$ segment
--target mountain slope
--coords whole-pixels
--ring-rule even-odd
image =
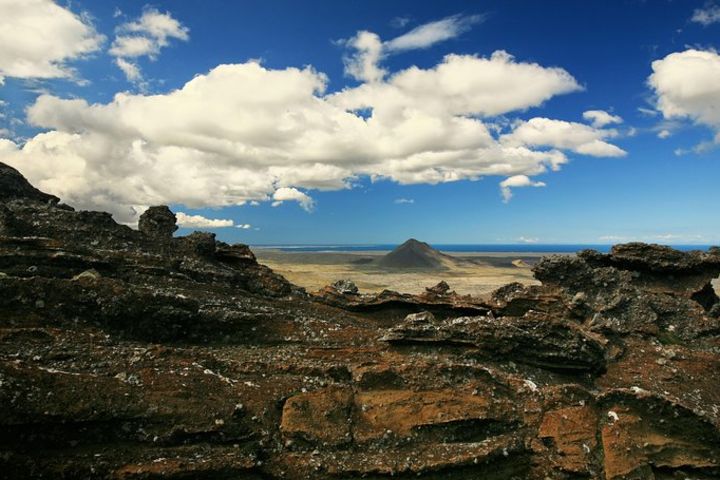
[[[444,269],[456,263],[456,261],[453,257],[444,254],[433,248],[427,243],[411,238],[380,259],[378,263],[382,267],[394,269]]]

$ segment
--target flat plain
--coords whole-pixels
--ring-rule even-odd
[[[297,252],[266,248],[254,248],[258,261],[268,266],[291,282],[312,292],[341,279],[352,280],[363,293],[377,292],[387,289],[407,293],[419,293],[441,281],[447,282],[453,290],[460,294],[482,295],[510,282],[518,282],[529,285],[539,283],[533,278],[531,267],[546,253],[514,253],[510,252],[494,253],[456,253],[444,252],[457,260],[443,269],[394,269],[381,267],[377,262],[388,251],[318,252]]]

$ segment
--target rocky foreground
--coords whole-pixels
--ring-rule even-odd
[[[616,246],[608,256],[588,250],[575,257],[547,257],[534,268],[542,286],[507,285],[485,300],[457,296],[442,283],[419,296],[397,294],[361,295],[348,282],[308,295],[258,263],[247,246],[224,244],[205,232],[174,239],[174,215],[164,207],[152,208],[142,216],[139,232],[115,223],[107,213],[76,211],[32,187],[15,170],[0,164],[0,473],[3,478],[186,478],[299,479],[309,478],[576,479],[720,479],[720,302],[709,282],[720,274],[720,250],[683,253],[657,245],[629,244]]]

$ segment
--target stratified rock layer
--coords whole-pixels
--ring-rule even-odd
[[[326,479],[370,478],[493,479],[623,479],[720,478],[720,303],[709,282],[720,273],[720,250],[685,253],[659,246],[635,244],[617,246],[607,255],[591,251],[543,259],[534,269],[543,286],[506,285],[486,299],[459,296],[442,283],[417,296],[390,292],[366,296],[344,282],[310,296],[257,262],[247,245],[226,245],[207,232],[174,238],[174,215],[165,208],[154,208],[144,218],[141,232],[116,224],[107,213],[78,212],[30,186],[17,172],[0,164],[0,408],[0,468],[3,478],[96,478],[107,479],[187,478]]]

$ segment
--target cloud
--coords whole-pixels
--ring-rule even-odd
[[[307,211],[312,211],[314,207],[314,200],[306,194],[295,188],[289,187],[281,187],[274,192],[272,206],[276,207],[287,201],[295,201],[299,203],[301,207]]]
[[[229,219],[212,219],[199,215],[189,215],[183,212],[177,212],[176,215],[177,219],[177,223],[180,227],[187,228],[219,228],[234,227],[234,221]]]
[[[713,51],[703,51],[690,49],[683,52],[672,53],[665,57],[652,63],[653,74],[648,79],[650,86],[654,89],[657,96],[657,107],[665,118],[682,117],[688,117],[700,123],[715,126],[720,125],[720,55]]]
[[[402,198],[398,198],[394,200],[395,205],[396,204],[414,204],[415,202],[415,200],[414,199]]]
[[[156,55],[159,51],[159,46],[151,38],[143,37],[119,36],[114,40],[109,52],[111,55],[122,58],[130,58],[142,56]]]
[[[534,244],[539,242],[539,238],[535,237],[530,237],[522,236],[517,239],[518,242],[523,243],[530,244]]]
[[[120,92],[108,103],[90,104],[82,99],[66,99],[41,94],[27,110],[28,124],[46,130],[21,144],[10,143],[0,151],[0,160],[19,169],[37,186],[80,208],[110,211],[120,222],[134,222],[130,207],[141,205],[174,204],[189,208],[220,207],[257,202],[295,201],[308,211],[314,206],[310,191],[348,189],[357,178],[384,179],[406,184],[432,184],[494,176],[526,178],[560,168],[568,160],[561,149],[596,155],[616,155],[619,149],[603,141],[610,133],[575,123],[552,138],[522,134],[540,121],[509,123],[511,142],[489,129],[484,119],[512,115],[537,106],[555,96],[581,89],[573,77],[563,69],[518,61],[503,51],[489,57],[449,55],[433,68],[412,67],[395,73],[387,79],[327,94],[327,76],[311,68],[268,69],[256,62],[218,66],[205,74],[198,75],[177,90],[153,95]],[[553,149],[535,149],[534,145],[555,145]],[[562,140],[562,135],[579,138],[574,141]],[[582,126],[584,135],[572,133]]]
[[[720,133],[720,56],[717,52],[709,50],[705,51],[691,49],[681,52],[672,53],[652,63],[653,72],[648,79],[648,83],[655,93],[657,98],[657,108],[662,114],[665,119],[686,118],[710,128],[716,133],[715,143]]]
[[[410,23],[412,19],[410,17],[406,16],[397,16],[399,17],[395,17],[390,21],[390,25],[394,28],[403,28]]]
[[[513,56],[503,51],[496,51],[489,58],[470,55],[447,55],[435,68],[425,69],[413,67],[400,71],[383,83],[367,83],[355,88],[346,89],[333,96],[332,102],[348,110],[373,109],[373,118],[381,108],[384,116],[408,117],[419,111],[435,114],[494,116],[538,106],[554,96],[581,90],[580,86],[568,72],[560,68],[547,68],[534,63],[516,62]]]
[[[659,115],[659,112],[656,110],[643,107],[638,107],[637,109],[640,114],[644,116],[651,117],[655,117]]]
[[[660,131],[659,131],[657,135],[657,137],[661,139],[665,139],[669,138],[672,134],[668,129],[664,129]]]
[[[136,62],[128,59],[136,59],[140,57],[148,57],[152,60],[156,59],[161,49],[168,46],[170,39],[175,39],[185,41],[189,40],[189,29],[183,25],[169,13],[162,13],[152,8],[146,8],[143,13],[137,20],[121,24],[117,29],[117,34],[109,50],[110,55],[116,57],[116,64],[123,72],[129,81],[137,83],[143,80],[140,69]]]
[[[388,72],[378,65],[386,56],[410,50],[428,48],[437,43],[457,37],[485,18],[481,15],[464,16],[460,15],[455,15],[436,21],[426,23],[415,28],[406,33],[384,43],[377,34],[367,31],[360,31],[353,37],[342,42],[347,47],[353,49],[354,53],[345,57],[345,73],[362,82],[377,82],[382,80]]]
[[[707,243],[709,239],[705,236],[700,234],[684,233],[656,233],[658,234],[624,235],[604,235],[599,237],[599,241],[605,241],[613,243],[621,243],[637,241],[642,242],[655,242],[664,243],[673,242],[674,244],[678,244],[678,242],[684,242],[689,244],[702,243]]]
[[[516,175],[503,180],[500,184],[502,197],[505,204],[513,197],[512,188],[533,187],[544,187],[547,185],[543,182],[537,181],[532,181],[527,175]]]
[[[690,148],[679,148],[673,151],[676,156],[681,156],[693,153],[699,155],[704,154],[713,150],[717,148],[720,144],[720,134],[717,134],[714,139],[700,142]]]
[[[435,44],[441,42],[454,38],[460,35],[470,29],[472,25],[479,23],[485,18],[480,15],[465,16],[459,15],[454,15],[440,20],[427,23],[414,28],[408,32],[385,43],[384,47],[387,52],[399,52],[408,50],[429,48]]]
[[[620,242],[627,241],[628,237],[616,235],[604,235],[599,237],[600,242],[601,241],[616,242]]]
[[[345,42],[347,46],[356,50],[354,54],[344,58],[345,68],[345,73],[360,81],[369,82],[378,82],[386,75],[387,71],[378,66],[383,53],[383,49],[382,42],[377,34],[367,31],[360,31],[353,37]]]
[[[118,67],[122,70],[128,80],[132,82],[136,82],[142,80],[142,75],[139,68],[136,64],[129,62],[122,58],[117,58],[115,62]]]
[[[612,124],[618,124],[623,122],[623,120],[620,116],[614,115],[602,110],[591,110],[583,112],[583,118],[591,122],[592,126],[596,128],[601,128],[607,125]]]
[[[31,78],[63,78],[74,77],[75,71],[67,64],[74,60],[81,59],[100,49],[106,37],[97,33],[88,19],[56,4],[50,0],[1,0],[0,5],[0,77]]]
[[[691,20],[693,22],[702,24],[704,26],[708,26],[715,23],[720,23],[720,6],[711,4],[707,4],[704,8],[699,8],[694,10]]]
[[[513,132],[501,138],[505,143],[511,145],[547,146],[562,149],[570,150],[580,154],[601,157],[618,157],[626,155],[625,151],[616,146],[604,141],[604,140],[618,135],[616,131],[599,129],[578,123],[540,117],[536,117],[524,122],[520,122],[516,127]]]
[[[656,239],[660,241],[671,241],[675,242],[680,241],[699,242],[704,240],[707,238],[703,235],[697,234],[688,234],[684,233],[680,234],[674,233],[663,233],[648,237],[650,239]]]
[[[142,15],[137,21],[125,23],[119,27],[119,31],[148,36],[154,39],[161,47],[167,45],[169,37],[187,41],[189,37],[189,29],[182,24],[168,13],[161,13],[157,10],[152,8],[146,8]]]
[[[237,224],[239,225],[235,225],[235,228],[247,230],[252,228],[252,225],[250,224]]]

